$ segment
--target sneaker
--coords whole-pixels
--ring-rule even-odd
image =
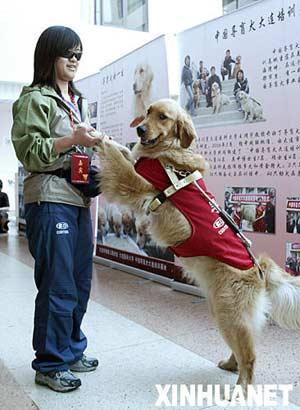
[[[88,372],[96,370],[99,364],[98,360],[95,358],[91,358],[84,355],[83,355],[81,359],[74,363],[70,365],[70,370],[74,372]]]
[[[74,390],[81,386],[81,380],[74,375],[69,371],[54,371],[47,373],[42,373],[36,370],[35,383],[40,385],[47,386],[51,389],[58,392],[66,392]]]

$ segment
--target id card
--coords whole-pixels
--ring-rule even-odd
[[[85,154],[77,153],[73,153],[71,159],[71,182],[75,184],[88,184],[89,182],[89,156]]]

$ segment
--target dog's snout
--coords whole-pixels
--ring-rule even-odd
[[[141,138],[145,135],[146,131],[146,126],[144,125],[140,125],[142,126],[138,126],[137,129],[137,133],[140,138]]]

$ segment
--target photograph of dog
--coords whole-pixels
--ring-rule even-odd
[[[248,121],[251,122],[261,120],[263,120],[263,111],[261,103],[243,91],[238,92],[238,98],[240,99],[242,111],[244,112],[244,121]]]
[[[200,108],[200,80],[194,80],[192,86],[193,96],[194,108],[196,109]]]
[[[225,187],[225,209],[230,216],[232,216],[238,226],[245,232],[257,232],[269,234],[275,234],[275,219],[276,197],[276,190],[272,187]]]
[[[145,256],[149,256],[160,259],[174,262],[174,257],[168,249],[159,247],[151,236],[149,228],[152,219],[145,215],[135,215],[133,211],[128,207],[114,203],[108,203],[103,196],[100,196],[98,202],[98,215],[97,238],[97,244],[99,244]]]
[[[151,240],[151,238],[149,230],[151,222],[151,220],[148,216],[144,215],[139,215],[136,219],[136,231],[137,233],[136,242],[140,249],[144,249],[146,246]]]
[[[134,75],[133,90],[134,93],[133,106],[134,117],[138,117],[144,115],[145,115],[147,108],[151,101],[152,86],[154,77],[153,71],[149,64],[144,63],[144,64],[139,63],[136,67],[134,71]]]
[[[241,57],[240,55],[236,57],[235,62],[234,68],[233,71],[232,76],[231,78],[235,79],[237,76],[238,71],[241,70],[242,70]]]
[[[126,207],[121,207],[122,223],[122,228],[124,236],[133,236],[135,232],[135,220],[133,212],[130,209]]]
[[[230,104],[230,100],[228,96],[224,94],[222,94],[219,86],[218,83],[214,82],[212,85],[211,95],[213,108],[213,113],[219,113],[221,110],[223,105]]]
[[[179,175],[198,170],[203,177],[209,168],[204,158],[195,151],[196,132],[192,120],[174,100],[164,99],[151,104],[143,121],[138,124],[137,130],[139,141],[134,148],[133,157],[138,161],[134,164],[123,156],[119,149],[106,138],[102,140],[97,148],[101,161],[102,168],[100,185],[106,199],[129,207],[138,215],[148,215],[151,221],[149,231],[154,240],[161,246],[170,248],[176,251],[186,275],[197,283],[206,293],[211,311],[220,332],[232,352],[230,359],[220,361],[218,365],[221,369],[239,373],[237,383],[246,391],[248,385],[254,383],[255,351],[255,336],[265,323],[267,315],[281,327],[292,329],[300,329],[300,278],[289,275],[268,256],[260,255],[258,259],[262,271],[262,275],[257,265],[253,263],[245,247],[217,213],[212,211],[211,205],[204,200],[194,183],[183,188],[184,196],[183,205],[178,193],[169,197],[155,210],[151,213],[149,206],[157,195],[166,187],[172,185],[164,171],[168,165]],[[219,244],[210,239],[210,232],[197,230],[197,238],[192,227],[194,217],[202,217],[204,225],[209,218],[216,218],[208,228],[219,237],[228,235],[234,246],[227,242],[225,255],[217,251]],[[241,257],[239,267],[230,261],[225,261],[229,254],[235,254],[238,249]],[[192,241],[199,241],[206,250],[195,254]],[[199,177],[197,184],[205,187],[203,179]],[[158,183],[153,181],[157,170]],[[196,213],[196,206],[201,208],[201,212]],[[194,215],[189,213],[190,207]],[[199,197],[196,202],[196,193]]]

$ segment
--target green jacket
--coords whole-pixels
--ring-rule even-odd
[[[24,181],[24,203],[47,201],[86,207],[90,205],[90,199],[85,197],[81,192],[63,178],[43,173],[61,168],[70,168],[71,150],[58,154],[54,147],[54,140],[63,136],[71,135],[72,129],[69,113],[69,107],[52,87],[31,87],[25,86],[19,98],[13,105],[13,116],[12,139],[16,154],[26,171],[30,173]],[[87,100],[81,99],[81,119],[74,111],[73,116],[75,125],[85,121],[89,124]]]

